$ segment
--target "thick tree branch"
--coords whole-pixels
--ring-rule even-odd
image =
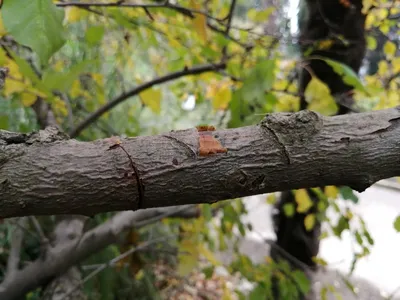
[[[399,153],[400,141],[400,108],[342,116],[324,117],[311,111],[302,111],[298,113],[277,113],[267,115],[259,125],[206,133],[219,140],[227,152],[208,156],[199,156],[199,132],[195,129],[176,131],[160,135],[123,139],[122,144],[132,158],[139,171],[139,176],[144,188],[143,207],[138,207],[138,188],[129,159],[125,153],[117,148],[108,150],[113,145],[110,139],[87,142],[67,140],[53,128],[34,134],[26,135],[0,131],[0,217],[58,214],[83,214],[92,215],[100,212],[201,203],[211,203],[220,200],[291,189],[330,185],[347,185],[358,191],[362,191],[378,180],[400,175]]]
[[[132,227],[139,228],[148,224],[148,220],[155,222],[167,216],[185,218],[191,218],[199,216],[199,210],[191,205],[181,207],[175,207],[150,209],[133,212],[133,211],[120,212],[106,222],[87,232],[81,238],[78,232],[71,232],[64,229],[71,227],[69,222],[80,222],[75,219],[64,220],[58,224],[55,231],[58,237],[64,236],[67,238],[62,241],[56,239],[54,248],[49,248],[45,256],[40,258],[26,266],[24,269],[16,271],[13,276],[13,280],[7,281],[3,281],[0,285],[0,299],[19,299],[32,289],[47,283],[54,277],[67,271],[72,266],[82,261],[86,258],[111,244],[118,242],[121,233],[126,230]],[[76,228],[80,226],[72,226],[72,228]]]
[[[218,63],[216,64],[209,64],[201,66],[190,68],[186,68],[180,71],[172,73],[162,76],[138,86],[120,95],[103,106],[90,115],[84,120],[75,128],[70,131],[69,134],[71,137],[75,137],[83,130],[105,113],[110,110],[117,105],[121,103],[129,98],[134,96],[155,85],[163,83],[182,77],[190,75],[197,75],[202,73],[212,71],[216,71],[225,68],[225,63]]]

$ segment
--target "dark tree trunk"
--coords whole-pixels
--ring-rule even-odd
[[[310,71],[322,81],[327,84],[339,107],[338,114],[344,114],[350,112],[353,101],[351,93],[352,87],[344,83],[341,77],[333,71],[331,67],[322,61],[313,59],[307,60],[308,55],[329,58],[346,64],[358,74],[366,49],[366,43],[364,35],[365,15],[361,14],[362,6],[362,0],[341,1],[337,0],[304,0],[303,6],[306,10],[303,15],[305,19],[300,21],[300,49],[304,60],[307,64],[307,68],[301,68],[299,75],[299,91],[302,95],[311,79]],[[307,231],[304,226],[304,219],[308,213],[316,212],[315,204],[306,214],[297,213],[292,217],[287,217],[283,209],[284,205],[288,203],[296,204],[292,191],[284,191],[281,196],[276,206],[276,212],[273,218],[277,237],[276,246],[271,249],[271,257],[276,261],[286,259],[292,267],[307,272],[310,281],[312,272],[317,266],[312,258],[319,253],[319,239],[321,224],[317,223],[311,231]],[[333,43],[329,49],[319,50],[316,42],[331,39]],[[282,299],[275,281],[274,286],[274,299]],[[306,109],[307,105],[304,96],[301,96],[300,109]],[[309,190],[308,193],[314,202],[318,201],[318,197]],[[312,299],[313,295],[301,295],[300,299]],[[345,44],[336,37],[344,38],[349,42]]]

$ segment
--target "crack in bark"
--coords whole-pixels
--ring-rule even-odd
[[[291,163],[291,161],[289,153],[286,146],[285,146],[284,142],[281,141],[278,135],[274,130],[274,129],[269,126],[268,125],[265,121],[261,125],[262,127],[266,129],[271,133],[274,138],[276,142],[282,150],[283,153],[286,160],[286,162],[289,166]]]
[[[185,148],[185,149],[190,150],[185,152],[190,152],[190,154],[189,156],[193,158],[197,158],[197,154],[189,145],[182,141],[177,138],[170,135],[164,134],[162,134],[162,136],[172,140],[181,145]]]

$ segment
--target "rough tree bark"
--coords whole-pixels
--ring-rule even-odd
[[[0,217],[58,214],[78,214],[91,215],[102,212],[201,203],[210,203],[221,200],[283,190],[329,185],[347,185],[358,191],[362,191],[378,180],[400,175],[399,155],[400,137],[400,108],[394,108],[375,112],[331,117],[325,117],[310,111],[268,114],[259,125],[234,129],[209,132],[227,148],[227,152],[204,157],[198,155],[199,134],[196,129],[177,131],[160,135],[123,139],[122,144],[139,170],[139,176],[144,188],[144,195],[139,199],[138,187],[128,155],[119,148],[108,150],[112,144],[108,139],[91,142],[79,142],[75,140],[68,140],[54,128],[28,135],[0,131]]]
[[[301,95],[300,109],[306,109],[308,105],[304,93],[312,77],[316,77],[328,86],[338,105],[338,114],[345,114],[351,112],[354,102],[352,96],[353,87],[345,83],[340,75],[336,72],[326,62],[315,58],[322,57],[332,59],[346,65],[358,74],[366,50],[365,27],[366,15],[362,14],[363,0],[340,1],[336,0],[329,1],[313,0],[302,0],[304,20],[300,20],[300,36],[299,43],[305,66],[300,70],[299,83],[299,91]],[[317,265],[313,259],[319,253],[320,233],[321,225],[318,221],[311,231],[305,230],[304,221],[306,214],[298,213],[293,217],[287,217],[284,211],[284,206],[288,203],[296,203],[293,195],[290,191],[286,191],[281,194],[280,200],[276,206],[278,213],[274,215],[274,220],[277,238],[277,249],[283,249],[285,253],[289,254],[297,260],[306,265],[308,269],[315,269]],[[270,254],[275,261],[284,258],[279,252],[274,249]],[[327,48],[320,47],[318,43],[329,40],[332,44]],[[309,189],[309,196],[315,203],[319,198]],[[317,212],[315,204],[307,213]],[[275,298],[279,298],[279,291],[274,287]],[[299,268],[299,266],[291,264],[293,268]],[[309,299],[313,299],[314,295],[309,295]],[[301,267],[302,271],[308,271]],[[347,40],[345,44],[342,39]],[[304,295],[299,299],[304,299]]]

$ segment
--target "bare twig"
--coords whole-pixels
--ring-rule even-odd
[[[47,245],[49,242],[49,241],[45,235],[39,222],[35,216],[30,216],[30,219],[37,231],[39,236],[40,236],[41,242],[43,245]]]
[[[111,244],[116,243],[121,233],[133,227],[138,228],[149,224],[148,220],[152,220],[156,222],[160,220],[157,216],[161,215],[165,216],[189,218],[198,216],[198,211],[187,210],[185,211],[179,211],[180,207],[166,207],[168,208],[147,209],[136,211],[125,211],[117,214],[104,223],[85,233],[82,238],[80,237],[78,243],[75,239],[62,242],[57,242],[56,247],[49,248],[45,258],[41,257],[27,265],[24,269],[17,271],[12,281],[3,281],[0,285],[0,299],[17,299],[23,296],[29,291],[47,283],[50,278],[63,273],[72,266],[80,262],[86,258]],[[193,215],[189,216],[192,211]]]
[[[223,20],[214,17],[208,14],[207,12],[199,10],[189,8],[167,2],[158,4],[139,4],[120,2],[62,2],[58,2],[55,6],[62,7],[71,7],[71,6],[83,8],[102,7],[113,7],[138,8],[143,9],[147,12],[151,9],[157,9],[161,8],[173,10],[178,12],[190,18],[194,18],[194,14],[198,14],[206,16],[206,17],[217,21],[222,22]]]
[[[133,247],[127,251],[109,261],[109,262],[102,264],[96,269],[93,271],[80,282],[76,287],[69,291],[62,300],[67,299],[68,299],[69,295],[75,291],[75,289],[89,280],[108,267],[110,267],[114,265],[119,261],[127,257],[133,253],[138,251],[143,250],[156,243],[175,237],[175,235],[167,235],[169,236],[165,236],[148,241],[136,247]]]
[[[236,0],[232,0],[230,7],[229,13],[228,14],[226,18],[227,19],[227,23],[226,28],[224,33],[225,33],[228,37],[231,26],[234,12],[236,5]],[[227,46],[225,45],[222,50],[223,60],[225,60],[227,56]]]

